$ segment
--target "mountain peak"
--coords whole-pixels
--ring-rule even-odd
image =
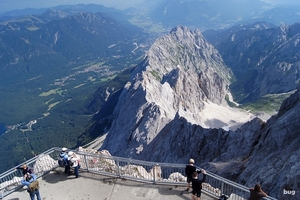
[[[203,38],[202,34],[197,30],[194,32],[185,27],[177,27],[169,33],[156,40],[149,50],[144,60],[132,74],[132,79],[127,84],[121,95],[114,112],[115,119],[102,147],[109,150],[113,155],[137,157],[143,153],[144,147],[151,144],[154,139],[158,140],[168,132],[168,125],[173,119],[182,117],[188,121],[188,123],[200,125],[204,127],[222,127],[228,125],[229,120],[214,114],[211,119],[206,119],[202,112],[208,108],[216,108],[213,105],[223,106],[229,108],[224,113],[230,110],[224,97],[229,93],[228,86],[232,77],[232,73],[225,65],[217,50]],[[213,113],[215,110],[209,110]]]
[[[219,72],[219,76],[220,74],[227,84],[232,76],[230,69],[226,67],[220,55],[216,49],[212,45],[208,43],[199,30],[192,31],[188,28],[184,26],[178,26],[172,29],[170,33],[163,36],[155,41],[155,42],[151,47],[147,55],[148,61],[150,66],[159,72],[165,74],[177,68],[184,69],[185,72],[197,72],[197,73],[203,70],[212,69]]]

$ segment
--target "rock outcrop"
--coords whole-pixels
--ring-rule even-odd
[[[284,101],[277,115],[268,120],[260,134],[260,138],[254,148],[245,165],[245,168],[239,176],[238,181],[247,185],[253,185],[258,182],[264,185],[265,189],[276,196],[279,199],[300,199],[300,186],[299,182],[300,174],[300,117],[300,90],[298,89],[297,91]],[[295,195],[289,194],[284,194],[284,191],[294,191]]]
[[[300,137],[299,131],[300,95],[299,89],[283,103],[278,113],[265,122],[258,118],[245,120],[245,124],[234,130],[226,130],[220,127],[228,126],[228,120],[234,121],[234,112],[223,111],[227,119],[221,118],[217,115],[210,119],[206,116],[215,112],[214,107],[209,105],[221,106],[227,108],[225,97],[229,93],[228,86],[233,77],[231,72],[224,64],[217,51],[204,39],[199,31],[192,32],[184,27],[178,27],[168,34],[157,40],[149,51],[143,63],[133,72],[132,77],[123,90],[113,115],[114,121],[101,149],[107,149],[112,155],[134,158],[151,161],[177,163],[186,163],[190,157],[195,159],[197,165],[222,176],[238,182],[251,188],[256,183],[260,183],[268,194],[279,199],[285,199],[300,198],[298,192],[293,197],[283,194],[283,190],[294,191],[300,190],[298,179],[300,175],[299,167]],[[203,112],[208,106],[211,110]]]
[[[167,126],[177,115],[186,119],[189,123],[201,125],[203,127],[218,127],[228,126],[232,119],[228,118],[222,119],[217,116],[213,119],[207,120],[201,113],[207,107],[206,104],[221,105],[230,109],[225,99],[226,95],[229,94],[228,87],[233,76],[229,68],[227,68],[219,54],[212,45],[209,44],[198,30],[193,32],[185,27],[176,27],[168,34],[158,39],[152,46],[148,52],[146,57],[133,73],[130,82],[127,83],[120,97],[117,105],[113,114],[115,119],[102,147],[109,150],[112,155],[135,157],[139,157],[144,148],[149,146],[155,138],[159,138],[168,133],[165,131]]]
[[[241,25],[218,31],[203,33],[207,40],[215,46],[219,51],[226,64],[230,67],[238,80],[230,86],[235,94],[236,99],[238,98],[241,103],[254,101],[268,94],[278,94],[290,92],[296,88],[300,81],[300,66],[299,62],[300,56],[299,51],[300,23],[289,25],[281,24],[278,28],[264,22],[258,22],[248,25]]]

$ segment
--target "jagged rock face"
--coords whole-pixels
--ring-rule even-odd
[[[300,57],[299,50],[300,23],[292,25],[285,25],[283,24],[279,27],[274,27],[262,22],[258,22],[251,25],[239,26],[233,27],[227,30],[221,31],[218,33],[204,33],[206,38],[217,48],[224,59],[225,63],[230,66],[238,80],[231,86],[234,92],[238,91],[236,97],[242,102],[251,102],[267,94],[275,94],[289,92],[295,90],[300,81],[300,66],[299,61]]]
[[[266,188],[264,189],[280,199],[300,199],[300,184],[299,180],[300,176],[300,126],[299,122],[300,118],[299,114],[300,110],[300,90],[298,90],[287,99],[283,103],[277,115],[274,116],[269,120],[261,133],[261,139],[259,140],[247,162],[244,170],[239,177],[239,181],[248,185],[253,185],[258,182],[259,182]],[[294,195],[282,193],[285,191],[296,191]]]
[[[221,105],[226,105],[225,96],[232,77],[232,73],[224,64],[219,54],[203,37],[199,31],[192,32],[187,27],[176,27],[168,34],[158,39],[150,49],[144,61],[133,74],[130,82],[128,82],[120,97],[119,102],[115,109],[114,116],[115,120],[102,148],[108,149],[113,155],[126,156],[132,156],[139,155],[143,150],[145,146],[149,145],[158,134],[165,134],[162,130],[177,115],[183,117],[193,124],[199,124],[205,126],[205,122],[199,112],[204,109],[204,102],[210,102]]]
[[[150,50],[144,62],[138,67],[125,87],[114,112],[114,122],[101,149],[106,149],[113,155],[136,158],[144,160],[163,162],[186,163],[189,158],[194,158],[197,165],[225,177],[250,187],[259,182],[268,194],[279,199],[300,199],[299,192],[292,196],[283,195],[283,189],[300,191],[299,179],[300,137],[299,131],[300,89],[283,103],[278,113],[266,122],[256,118],[234,131],[226,131],[220,128],[202,128],[205,124],[197,114],[204,108],[207,101],[225,105],[224,98],[231,74],[224,65],[220,65],[222,61],[216,51],[204,40],[199,32],[192,32],[183,27],[178,27],[169,34],[157,40]],[[210,49],[205,52],[204,47]]]
[[[144,150],[140,152],[140,158],[151,161],[175,163],[186,163],[189,158],[194,158],[197,165],[211,172],[216,173],[224,177],[238,182],[246,186],[251,187],[257,183],[260,183],[265,191],[271,196],[280,199],[299,199],[300,197],[298,192],[293,195],[284,194],[283,191],[300,191],[299,181],[300,173],[299,169],[300,151],[299,117],[300,107],[300,91],[298,90],[282,104],[279,114],[274,116],[269,120],[266,123],[257,118],[245,124],[235,131],[225,131],[222,129],[205,129],[198,125],[189,123],[188,121],[177,114],[173,120],[169,122]],[[134,153],[132,157],[136,157]]]
[[[202,159],[204,155],[190,154],[188,155],[197,156],[199,165],[208,170],[230,179],[238,182],[249,187],[253,187],[256,183],[260,183],[265,191],[271,196],[280,199],[300,199],[300,186],[299,182],[300,174],[300,126],[299,122],[300,102],[300,92],[299,90],[284,101],[277,115],[275,115],[265,123],[260,122],[256,119],[244,125],[236,131],[219,133],[225,138],[222,140],[217,139],[221,136],[215,136],[216,139],[213,144],[205,141],[206,147],[202,147],[201,151],[207,151],[205,155],[206,159]],[[223,153],[214,155],[217,147]],[[200,149],[190,145],[190,149]],[[198,142],[204,143],[200,136]],[[290,194],[284,194],[284,190],[290,192]],[[213,135],[213,132],[208,133]]]

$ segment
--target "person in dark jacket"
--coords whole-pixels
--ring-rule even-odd
[[[258,184],[257,184],[253,187],[255,188],[251,188],[249,189],[250,191],[250,196],[249,200],[260,200],[264,197],[268,197],[268,195],[262,190],[260,185]]]
[[[202,180],[199,180],[198,177],[198,173],[197,171],[193,173],[192,182],[192,191],[191,200],[200,200],[201,195],[202,183],[205,182],[206,176],[206,171],[202,169],[199,171],[203,173],[203,177]],[[197,195],[197,199],[196,197]]]
[[[189,161],[189,163],[187,166],[186,164],[185,173],[187,177],[187,187],[186,191],[189,191],[190,187],[190,181],[191,183],[193,173],[196,171],[196,167],[194,165],[194,159],[191,158]]]
[[[23,177],[24,176],[28,173],[31,174],[33,173],[33,172],[31,168],[30,168],[25,164],[23,164],[23,165],[16,168],[16,170],[22,170]]]

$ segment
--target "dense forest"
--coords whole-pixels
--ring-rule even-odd
[[[103,66],[99,64],[97,65],[92,62],[81,67],[77,67],[72,70],[70,74],[54,80],[48,80],[41,77],[24,82],[8,86],[1,86],[0,90],[0,94],[3,98],[0,99],[1,108],[0,117],[0,121],[10,128],[8,131],[0,136],[0,142],[5,145],[0,146],[1,155],[0,158],[6,162],[0,162],[0,171],[3,172],[39,154],[52,147],[60,147],[65,146],[69,148],[74,148],[87,143],[94,139],[101,134],[101,130],[90,130],[97,118],[98,111],[102,107],[105,96],[101,92],[105,94],[106,87],[112,87],[115,92],[119,91],[129,78],[131,69],[142,58],[136,57],[131,64],[124,57],[122,62],[118,59],[112,59]],[[113,70],[109,66],[116,63],[123,64],[128,67],[129,71]],[[101,115],[111,112],[113,107],[101,111]],[[30,122],[36,120],[36,122],[29,127]],[[92,70],[83,70],[90,69],[92,65]]]

